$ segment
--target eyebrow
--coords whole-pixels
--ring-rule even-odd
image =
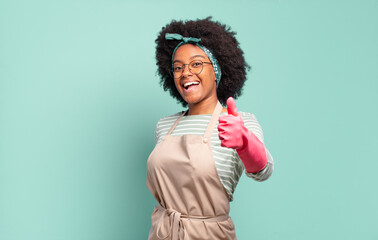
[[[205,59],[207,57],[205,57],[201,55],[195,55],[191,57],[190,60],[197,57],[200,57]],[[179,60],[175,60],[174,62],[173,60],[173,63],[178,62],[183,62]]]

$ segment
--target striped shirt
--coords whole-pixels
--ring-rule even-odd
[[[220,180],[229,196],[230,201],[232,201],[234,192],[237,184],[245,168],[235,149],[227,148],[221,146],[221,142],[218,136],[217,124],[212,133],[211,144],[216,167]],[[212,115],[208,114],[209,115],[193,115],[183,116],[171,134],[172,136],[193,135],[204,135]],[[165,117],[159,120],[156,127],[155,138],[155,142],[157,145],[168,132],[174,123],[182,114],[182,112],[181,112]],[[245,127],[252,131],[261,142],[264,142],[263,132],[256,118],[253,114],[244,112],[239,112],[244,122]],[[266,147],[266,150],[268,162],[264,169],[256,173],[249,173],[245,171],[245,175],[257,181],[264,181],[270,177],[272,173],[274,165],[273,159]],[[227,115],[226,111],[225,113],[221,113],[221,115]]]

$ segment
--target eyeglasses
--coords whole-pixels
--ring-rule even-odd
[[[196,75],[201,73],[203,69],[203,65],[206,63],[209,64],[213,64],[210,62],[205,62],[198,60],[194,60],[187,64],[175,63],[174,62],[172,70],[174,79],[175,78],[181,78],[183,71],[184,73],[185,65],[188,65],[189,69],[189,70],[192,74],[196,74]]]

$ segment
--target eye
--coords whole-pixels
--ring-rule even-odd
[[[201,67],[203,63],[200,61],[195,61],[191,63],[191,67],[193,68],[197,68]]]
[[[173,67],[173,71],[176,72],[182,71],[183,66],[181,65],[174,65]]]

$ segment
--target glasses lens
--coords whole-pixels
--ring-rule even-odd
[[[181,64],[175,63],[173,66],[172,70],[173,74],[173,75],[175,78],[179,78],[181,76],[184,66],[185,65]]]
[[[190,69],[193,74],[197,74],[201,73],[203,66],[203,62],[198,60],[195,60],[191,62],[190,65]]]

